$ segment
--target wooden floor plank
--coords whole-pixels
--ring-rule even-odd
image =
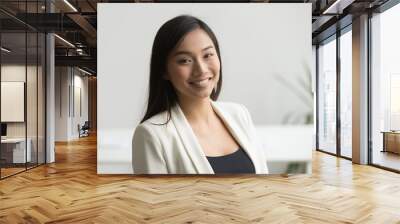
[[[313,175],[276,176],[196,176],[160,176],[156,177],[121,175],[96,175],[96,137],[92,136],[72,142],[56,144],[56,163],[42,166],[0,181],[0,223],[400,223],[400,175],[373,167],[353,164],[349,161],[318,152],[313,152]]]

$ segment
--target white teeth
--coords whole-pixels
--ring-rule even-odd
[[[198,81],[194,82],[191,82],[191,84],[197,87],[205,87],[207,86],[210,79],[205,79],[203,80]]]

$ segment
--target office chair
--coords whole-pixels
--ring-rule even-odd
[[[88,133],[90,128],[89,121],[85,121],[84,125],[80,127],[80,125],[78,125],[79,133],[79,138],[82,137],[86,137],[90,134]]]

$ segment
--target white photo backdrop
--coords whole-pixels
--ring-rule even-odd
[[[131,173],[131,145],[134,129],[144,115],[148,91],[149,67],[152,44],[157,31],[163,23],[176,16],[186,14],[196,16],[208,24],[217,36],[220,45],[223,70],[223,85],[219,100],[237,102],[245,105],[249,110],[256,125],[262,129],[273,126],[279,131],[267,131],[266,139],[277,140],[265,142],[269,158],[283,161],[296,160],[311,161],[313,110],[313,101],[311,67],[311,4],[236,4],[232,3],[208,4],[108,4],[98,4],[98,158],[98,173]],[[284,144],[289,141],[299,143],[298,149]],[[302,125],[305,129],[289,128],[294,125]],[[287,125],[288,129],[281,129],[281,125]],[[310,137],[304,138],[303,133]]]

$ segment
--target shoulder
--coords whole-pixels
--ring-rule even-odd
[[[245,107],[241,104],[233,102],[221,101],[213,101],[213,104],[218,107],[222,109],[231,111],[236,112],[234,111],[239,111],[243,110],[243,107]]]
[[[226,116],[228,116],[232,118],[237,121],[241,122],[245,124],[249,124],[251,120],[251,117],[249,112],[245,106],[241,104],[237,103],[229,102],[213,102],[213,105],[221,112]]]
[[[156,138],[155,136],[159,135],[159,133],[165,133],[165,132],[169,127],[170,126],[172,121],[170,119],[168,122],[168,115],[167,111],[165,111],[157,114],[144,121],[137,126],[134,134],[135,136],[139,136],[143,138],[145,137]]]
[[[158,125],[167,123],[168,119],[168,112],[166,111],[164,111],[159,113],[155,115],[154,115],[148,119],[142,122],[143,125],[147,126]]]
[[[236,116],[247,116],[248,111],[244,105],[238,103],[230,102],[224,102],[216,101],[212,103],[214,104],[214,106],[226,113]]]

